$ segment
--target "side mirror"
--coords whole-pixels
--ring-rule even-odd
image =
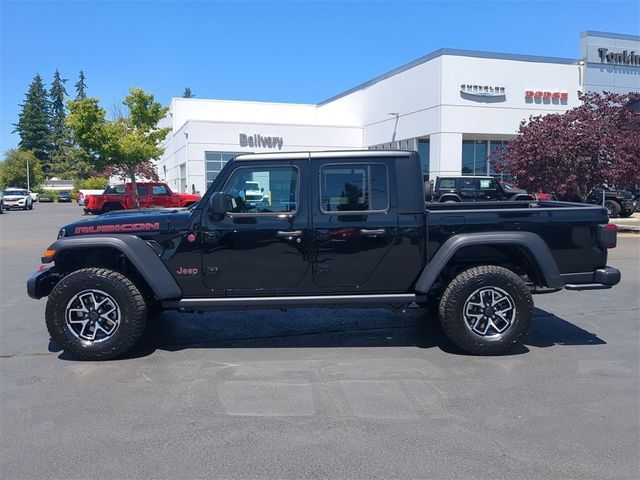
[[[264,188],[261,188],[261,193],[264,193]]]
[[[222,192],[214,192],[210,199],[209,204],[209,215],[213,217],[222,217],[226,214],[227,210],[227,203],[225,194]]]

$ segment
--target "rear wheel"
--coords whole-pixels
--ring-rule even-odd
[[[612,200],[607,200],[603,203],[608,212],[609,218],[616,218],[619,216],[621,208],[620,204]]]
[[[619,216],[623,218],[627,218],[631,216],[634,212],[634,210],[622,210],[619,215]]]
[[[472,268],[461,273],[448,285],[440,301],[439,312],[440,321],[446,334],[451,341],[466,352],[478,355],[498,355],[506,352],[521,340],[530,328],[533,314],[533,300],[528,288],[522,279],[512,271],[498,266],[482,266]]]
[[[47,327],[52,339],[61,345],[64,350],[80,360],[108,360],[122,355],[135,345],[144,331],[147,314],[144,298],[136,286],[125,276],[112,270],[97,268],[89,268],[76,271],[66,276],[55,286],[48,299],[45,314]]]

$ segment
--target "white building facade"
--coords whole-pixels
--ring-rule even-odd
[[[435,179],[439,175],[477,175],[494,174],[488,156],[493,150],[504,146],[516,135],[520,122],[531,116],[562,112],[579,105],[578,92],[593,91],[609,91],[623,93],[640,90],[640,36],[587,31],[580,34],[580,59],[555,58],[446,49],[439,50],[316,105],[173,98],[168,116],[161,124],[173,128],[163,145],[166,151],[158,163],[159,174],[175,191],[203,193],[226,162],[239,153],[358,149],[413,149],[420,153],[425,178]]]

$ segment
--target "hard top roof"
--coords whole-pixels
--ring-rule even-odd
[[[415,151],[401,150],[344,150],[342,151],[317,151],[295,152],[262,153],[248,154],[242,154],[235,157],[233,161],[246,161],[263,160],[284,159],[288,160],[305,159],[348,158],[394,157],[408,157],[416,153]]]

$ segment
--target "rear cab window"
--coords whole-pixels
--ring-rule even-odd
[[[155,195],[169,195],[169,191],[165,185],[154,185],[152,188],[152,194]]]

